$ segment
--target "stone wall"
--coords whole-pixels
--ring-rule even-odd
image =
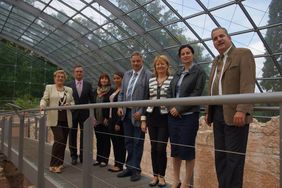
[[[254,119],[254,122],[250,125],[250,129],[247,150],[244,177],[244,187],[249,188],[274,188],[279,187],[279,117],[274,117],[266,123],[260,123]],[[213,134],[212,128],[206,125],[203,116],[200,119],[200,128],[197,136],[196,153],[196,162],[194,172],[194,183],[195,187],[204,188],[214,188],[218,187],[215,171],[214,162],[214,157]],[[150,149],[149,142],[146,140],[145,150],[142,163],[142,167],[146,173],[151,174],[152,173],[150,161]],[[172,179],[172,162],[170,156],[169,158],[166,178],[169,183]],[[185,172],[183,168],[180,175],[184,176]],[[170,154],[170,149],[168,145],[168,157]]]

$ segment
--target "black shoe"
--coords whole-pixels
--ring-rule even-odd
[[[96,161],[94,161],[93,166],[99,166],[100,164],[100,162]]]
[[[77,159],[72,159],[71,163],[72,165],[76,165],[77,163]]]
[[[107,163],[103,162],[101,162],[100,165],[100,167],[106,167],[107,165]]]
[[[141,179],[141,177],[140,173],[136,172],[138,173],[133,173],[133,174],[130,178],[131,181],[133,182],[137,181]]]
[[[131,170],[127,169],[126,169],[121,172],[122,173],[117,174],[117,177],[128,177],[132,175],[132,174]]]
[[[78,158],[80,159],[80,163],[83,163],[83,158],[82,157]]]
[[[159,181],[160,180],[152,180],[149,184],[150,187],[153,187],[158,185]]]
[[[181,186],[181,182],[179,182],[177,186],[177,188],[180,188]]]
[[[158,183],[158,187],[165,187],[166,186],[166,182],[165,181],[162,185],[162,183]],[[179,186],[179,188],[180,188],[180,187]]]

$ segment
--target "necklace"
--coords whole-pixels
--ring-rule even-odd
[[[165,81],[167,80],[168,76],[166,76],[162,78],[157,78],[157,80],[158,86],[162,86]]]
[[[57,88],[57,92],[59,100],[59,106],[63,106],[66,102],[66,98],[67,98],[64,86],[63,88]],[[61,111],[63,110],[58,110]]]

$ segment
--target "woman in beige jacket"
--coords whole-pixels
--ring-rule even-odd
[[[47,126],[50,126],[54,136],[54,145],[53,143],[51,158],[49,171],[56,173],[60,173],[61,171],[64,160],[64,157],[69,128],[72,127],[72,115],[70,110],[51,110],[47,112]],[[66,73],[62,70],[58,70],[54,72],[54,84],[50,85],[46,85],[45,91],[43,96],[40,102],[40,109],[43,110],[47,107],[53,107],[69,105],[73,105],[74,103],[73,97],[72,92],[73,94],[72,88],[64,86],[64,82],[66,78]]]

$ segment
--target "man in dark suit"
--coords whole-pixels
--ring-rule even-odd
[[[79,123],[80,131],[80,153],[79,157],[81,164],[83,161],[83,124],[85,120],[89,117],[89,110],[87,109],[81,109],[77,110],[73,110],[72,115],[73,126],[70,130],[69,135],[69,145],[72,161],[71,163],[76,166],[78,157],[77,150],[77,133],[78,125]],[[76,105],[83,104],[94,103],[94,98],[91,84],[83,79],[84,74],[82,66],[78,65],[74,67],[73,73],[74,79],[70,84],[69,86],[73,89],[73,97]]]
[[[144,141],[145,133],[141,129],[141,115],[144,115],[144,108],[138,107],[132,108],[118,108],[118,115],[123,117],[124,132],[125,138],[125,144],[127,152],[126,166],[127,168],[125,170],[118,174],[118,177],[124,177],[131,176],[130,181],[136,181],[140,180],[141,176],[141,169],[140,165],[143,152]],[[144,100],[149,99],[149,80],[152,74],[152,73],[143,66],[143,60],[142,55],[138,52],[133,52],[130,59],[131,63],[132,70],[127,71],[124,75],[122,83],[122,88],[119,95],[118,101],[127,101]]]
[[[249,124],[252,120],[252,105],[248,104],[226,104],[222,105],[209,105],[207,110],[206,119],[207,123],[209,124],[213,123],[215,152],[215,162],[219,188],[238,188],[242,187],[243,181],[243,176],[245,157],[249,128]],[[209,83],[209,91],[211,96],[218,95],[253,93],[255,88],[255,63],[253,55],[249,49],[243,48],[235,48],[232,44],[231,38],[225,28],[214,28],[211,34],[214,46],[220,55],[213,60]]]

